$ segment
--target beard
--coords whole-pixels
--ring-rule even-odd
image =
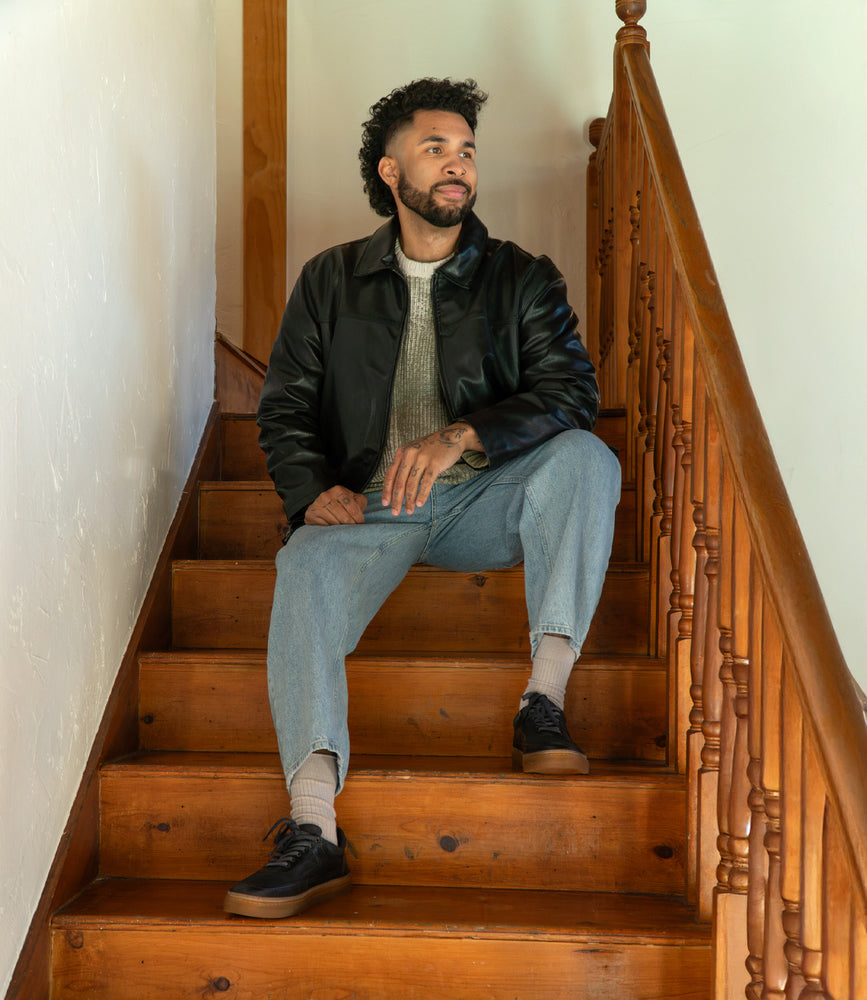
[[[459,180],[451,180],[434,185],[427,193],[415,187],[403,176],[399,177],[398,184],[398,197],[405,207],[413,211],[430,224],[439,228],[449,228],[461,224],[472,209],[476,200],[476,195],[471,193],[468,184]],[[465,187],[469,196],[462,204],[438,205],[433,198],[437,187],[459,185]]]

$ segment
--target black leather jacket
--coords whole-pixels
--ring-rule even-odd
[[[289,300],[272,353],[258,409],[259,441],[290,522],[299,523],[307,506],[323,491],[338,483],[360,493],[372,477],[385,442],[393,379],[408,305],[408,287],[396,263],[394,249],[397,225],[393,218],[370,237],[329,249],[306,263]],[[510,242],[494,240],[473,213],[464,221],[456,254],[435,273],[433,290],[440,378],[448,416],[469,423],[478,434],[492,468],[564,430],[575,427],[593,429],[599,400],[593,366],[577,334],[577,321],[567,301],[564,280],[547,256],[534,258]]]

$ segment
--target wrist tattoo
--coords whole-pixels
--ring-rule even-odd
[[[447,446],[452,447],[460,443],[461,438],[466,434],[469,428],[460,426],[459,427],[447,428],[439,432],[439,441]]]

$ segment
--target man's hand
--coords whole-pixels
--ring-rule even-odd
[[[440,474],[458,462],[463,452],[469,450],[482,452],[483,448],[475,431],[468,424],[457,422],[443,429],[398,448],[393,461],[386,471],[382,493],[382,506],[390,506],[393,514],[398,516],[403,506],[408,514],[426,502],[434,482]]]
[[[305,513],[305,524],[318,526],[342,524],[359,524],[364,522],[364,511],[367,505],[367,498],[362,494],[355,493],[345,487],[337,485],[323,492],[310,504]]]

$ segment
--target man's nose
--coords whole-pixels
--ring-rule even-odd
[[[464,160],[456,155],[450,158],[444,166],[444,172],[452,176],[463,176],[466,172],[466,166]]]

